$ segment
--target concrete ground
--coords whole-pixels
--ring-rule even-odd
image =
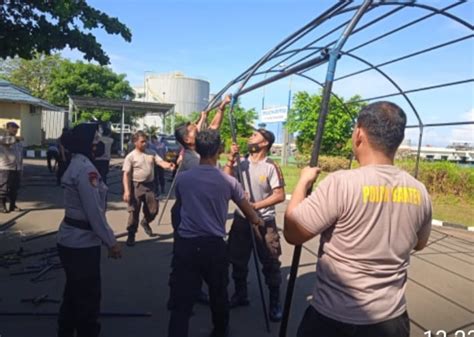
[[[426,336],[425,331],[432,330],[432,336],[444,336],[439,330],[445,331],[447,336],[453,336],[460,330],[466,333],[474,328],[474,234],[463,231],[434,228],[427,249],[412,255],[407,294],[412,336]],[[122,260],[108,260],[104,249],[102,270],[103,288],[102,310],[106,312],[125,313],[151,313],[151,317],[136,317],[102,318],[102,337],[131,337],[166,336],[169,314],[166,308],[168,293],[168,279],[172,242],[172,232],[168,210],[160,226],[153,224],[153,228],[160,236],[148,239],[140,229],[137,246],[130,248],[124,246]],[[22,248],[27,252],[35,252],[55,245],[55,239],[52,235],[26,242],[24,240],[34,236],[56,230],[63,216],[61,187],[55,186],[54,178],[47,170],[44,161],[27,160],[19,205],[25,211],[18,213],[0,214],[0,255],[8,250]],[[8,312],[56,313],[59,304],[47,303],[36,307],[29,303],[21,303],[21,299],[47,294],[52,299],[60,299],[64,283],[64,277],[61,269],[51,271],[35,283],[30,280],[36,274],[13,276],[9,274],[42,262],[41,256],[22,258],[21,263],[6,268],[0,266],[0,337],[50,337],[55,335],[55,317],[15,316],[1,315]],[[231,337],[278,336],[279,324],[271,324],[271,335],[265,332],[254,267],[252,263],[249,284],[251,303],[250,307],[234,309],[231,313]],[[318,240],[314,239],[304,246],[294,297],[288,336],[295,336],[296,328],[306,307],[314,279]],[[121,199],[120,168],[112,168],[109,176],[110,194],[107,217],[115,232],[124,232],[128,213]],[[206,306],[196,305],[191,322],[190,337],[203,337],[208,335],[211,329],[210,312]],[[293,249],[283,241],[282,272],[287,280]],[[281,225],[285,204],[278,207],[278,223]],[[455,337],[465,336],[458,332]]]

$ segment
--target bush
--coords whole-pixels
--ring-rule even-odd
[[[324,172],[333,172],[344,169],[349,169],[350,161],[351,160],[344,157],[338,156],[319,156],[319,160],[318,165]],[[309,165],[310,159],[310,154],[297,154],[295,157],[297,165],[299,168]]]
[[[451,195],[463,198],[474,199],[474,169],[469,167],[462,167],[455,163],[445,161],[437,162],[420,161],[418,180],[424,183],[430,193],[430,194],[447,195]],[[414,175],[416,160],[400,160],[395,163],[396,165]]]

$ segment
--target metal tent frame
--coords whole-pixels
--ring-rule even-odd
[[[420,154],[424,128],[431,127],[447,126],[447,123],[438,123],[424,124],[417,108],[408,95],[412,93],[472,83],[474,78],[470,78],[436,84],[431,86],[405,90],[385,71],[380,68],[462,42],[474,38],[473,25],[448,11],[468,2],[467,0],[455,1],[441,8],[411,1],[370,1],[364,14],[382,7],[394,7],[387,12],[365,23],[351,32],[350,37],[378,23],[403,10],[414,8],[425,10],[427,14],[396,27],[347,50],[340,50],[339,58],[351,58],[366,66],[361,70],[335,78],[333,82],[359,75],[365,72],[374,70],[384,78],[397,90],[393,93],[362,99],[354,102],[370,101],[397,96],[402,96],[409,106],[417,121],[417,125],[410,125],[406,128],[419,128],[419,136],[416,165],[414,175],[418,176]],[[218,104],[217,99],[234,86],[240,85],[234,94],[234,99],[238,97],[269,84],[292,75],[296,75],[309,80],[324,88],[324,84],[307,73],[329,61],[329,50],[337,44],[337,38],[322,46],[315,46],[318,42],[340,31],[350,23],[352,19],[346,21],[316,38],[302,47],[298,47],[297,43],[330,19],[359,10],[364,4],[352,6],[353,1],[338,1],[337,3],[297,31],[289,36],[268,52],[254,64],[230,82],[216,94],[214,99],[209,102],[208,109],[215,108]],[[467,30],[467,35],[425,48],[379,64],[374,64],[353,52],[429,19],[437,15],[442,16],[455,22]],[[248,86],[250,79],[269,74],[273,75]],[[449,122],[449,126],[474,124],[472,121]],[[279,65],[286,63],[285,67],[278,69]],[[345,110],[350,111],[346,106]]]
[[[311,166],[317,165],[326,116],[328,112],[329,99],[332,94],[342,103],[346,112],[350,114],[350,109],[332,90],[333,82],[356,76],[369,71],[375,71],[394,87],[394,93],[362,99],[356,102],[371,101],[390,97],[401,96],[408,105],[416,119],[417,123],[406,128],[419,128],[419,136],[416,165],[414,175],[418,176],[420,154],[424,128],[474,124],[474,121],[467,121],[436,123],[424,123],[418,110],[409,95],[414,93],[462,85],[472,85],[474,78],[464,78],[453,81],[413,89],[405,90],[384,67],[405,60],[466,41],[474,38],[473,25],[449,11],[466,3],[466,0],[437,3],[440,7],[408,0],[362,0],[354,5],[354,1],[338,1],[314,19],[284,39],[251,66],[230,82],[216,94],[215,98],[209,102],[207,109],[211,109],[217,106],[217,99],[233,87],[238,87],[234,92],[230,110],[231,119],[234,104],[239,97],[264,86],[289,76],[294,75],[307,79],[323,88],[323,98],[313,149]],[[376,64],[356,53],[360,49],[371,45],[408,28],[414,26],[435,16],[450,20],[467,31],[465,35],[380,63]],[[425,14],[402,24],[395,28],[380,33],[376,36],[347,50],[344,49],[345,42],[357,34],[397,13],[401,13],[413,9],[421,10]],[[296,246],[294,253],[285,302],[284,318],[280,328],[280,337],[285,337],[286,333],[291,302],[302,246]],[[342,59],[352,59],[363,65],[360,70],[335,78],[336,65]],[[334,28],[322,33],[318,30],[324,24],[342,15],[346,15],[350,17]],[[327,63],[328,65],[325,82],[319,80],[307,73]],[[376,13],[378,8],[388,10],[362,24],[360,20],[370,12]],[[333,34],[339,34],[340,37],[321,45],[317,45]],[[311,34],[315,35],[309,42],[303,43]],[[256,78],[263,75],[265,79],[256,81]],[[355,116],[350,116],[354,120]]]

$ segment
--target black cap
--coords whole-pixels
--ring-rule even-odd
[[[268,148],[269,150],[272,146],[275,140],[275,137],[273,133],[263,128],[259,128],[259,129],[255,130],[260,133],[268,143]]]
[[[7,123],[6,126],[7,128],[12,127],[16,128],[20,128],[20,127],[16,122],[12,121],[11,121]]]

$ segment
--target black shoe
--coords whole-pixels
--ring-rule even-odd
[[[281,306],[280,301],[279,287],[275,289],[271,289],[270,292],[269,316],[271,322],[280,322],[282,319],[282,315],[283,315]]]
[[[239,306],[248,306],[250,303],[247,295],[247,291],[236,291],[232,296],[229,304],[230,308],[235,308]]]
[[[10,212],[19,212],[23,211],[22,209],[16,206],[10,206],[9,211]]]
[[[128,237],[126,241],[126,245],[131,247],[135,245],[135,234],[128,234]]]
[[[201,290],[198,296],[197,301],[199,303],[205,305],[209,305],[209,297],[207,293],[202,290]]]
[[[142,223],[142,226],[145,232],[149,237],[153,237],[156,236],[153,232],[151,228],[148,223]]]
[[[213,330],[209,336],[210,337],[228,337],[229,335],[229,326],[227,326],[225,330],[226,331],[219,331],[215,329],[213,329]]]

